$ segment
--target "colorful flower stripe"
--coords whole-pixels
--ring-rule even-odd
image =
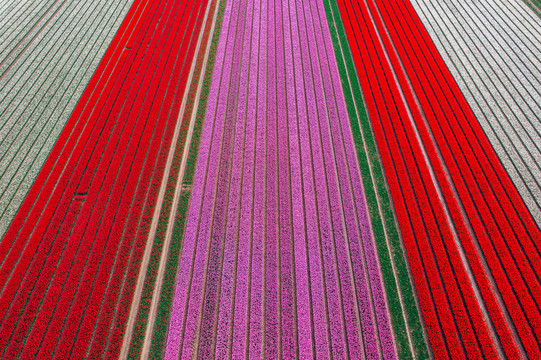
[[[380,1],[355,2],[341,1],[340,5],[376,135],[391,188],[433,350],[438,357],[495,356],[500,347],[511,357],[519,356],[519,350],[511,332],[515,325],[529,356],[537,357],[539,350],[537,342],[539,317],[538,262],[539,254],[533,241],[541,237],[539,230],[475,118],[408,1],[393,1],[391,5]],[[509,326],[497,296],[502,296],[515,324]],[[509,274],[509,279],[502,271],[502,266]],[[487,323],[482,319],[491,316]],[[493,276],[496,284],[489,282]],[[509,281],[514,285],[511,291]]]
[[[216,62],[224,66],[215,69],[209,100],[182,252],[165,356],[169,358],[199,356],[234,357],[280,357],[343,356],[396,357],[374,243],[371,233],[352,136],[343,99],[331,41],[322,2],[237,2],[227,3]]]
[[[152,2],[138,1],[134,5],[45,165],[27,199],[0,245],[5,249],[11,247],[0,269],[4,286],[0,303],[2,318],[1,326],[3,355],[8,357],[20,352],[22,356],[57,357],[112,356],[118,353],[140,258],[164,165],[180,105],[179,94],[183,94],[206,2],[170,1]]]

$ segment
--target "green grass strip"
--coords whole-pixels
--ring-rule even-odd
[[[404,255],[382,169],[377,148],[364,104],[361,91],[349,45],[336,1],[324,0],[326,12],[346,102],[365,190],[366,196],[386,289],[397,346],[400,359],[413,359],[414,355],[410,346],[408,338],[408,326],[416,359],[429,359],[429,353],[424,335],[423,328],[413,291],[411,280]],[[400,302],[399,291],[401,292],[405,314]],[[392,264],[391,255],[395,266],[396,274]]]
[[[187,213],[192,191],[193,176],[197,159],[203,124],[215,61],[216,52],[218,44],[222,23],[225,6],[225,0],[221,0],[218,11],[214,33],[212,39],[207,66],[204,77],[202,90],[193,132],[192,140],[190,145],[186,170],[182,186],[182,191],[178,209],[176,215],[171,246],[167,260],[166,271],[158,309],[157,317],[153,335],[150,356],[151,359],[162,359],[164,347],[166,339],[172,303],[176,281],[177,270],[180,253],[182,246]]]

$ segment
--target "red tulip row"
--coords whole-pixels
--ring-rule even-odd
[[[515,327],[529,356],[539,356],[539,308],[541,292],[536,274],[540,273],[539,250],[533,240],[541,237],[536,225],[434,45],[408,1],[396,0],[387,3],[380,0],[356,1],[343,0],[339,3],[393,198],[434,355],[441,358],[488,357],[496,356],[497,340],[509,357],[519,357],[519,351],[511,332],[511,327]],[[498,340],[492,339],[457,246],[454,235],[463,248],[497,336]],[[513,326],[507,323],[497,298],[499,292],[512,318]],[[489,280],[490,274],[494,277],[496,290]]]
[[[7,254],[0,268],[0,277],[3,288],[0,300],[0,312],[3,316],[0,331],[4,357],[14,355],[48,357],[114,356],[118,353],[146,238],[166,159],[207,1],[163,0],[154,2],[136,1],[61,135],[37,180],[0,245],[0,254]]]

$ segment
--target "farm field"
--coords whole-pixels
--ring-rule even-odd
[[[30,1],[0,0],[0,359],[189,358],[512,359],[541,359],[541,7],[537,0],[428,1],[424,0],[118,0],[112,1],[50,0]]]

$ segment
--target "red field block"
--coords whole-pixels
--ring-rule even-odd
[[[0,312],[3,316],[0,331],[4,354],[45,357],[84,357],[88,351],[95,356],[118,354],[137,273],[173,133],[207,3],[203,1],[164,0],[157,2],[135,2],[83,95],[14,221],[0,245],[0,253],[6,254],[0,269],[0,277],[4,285],[0,299]]]
[[[539,230],[490,146],[476,147],[478,142],[490,145],[448,70],[408,2],[395,1],[392,7],[381,1],[353,2],[343,1],[339,3],[361,82],[396,208],[433,350],[437,357],[445,358],[462,346],[469,356],[495,355],[495,350],[456,247],[448,230],[440,199],[434,193],[433,184],[418,144],[417,136],[411,127],[404,105],[408,104],[440,186],[459,238],[465,249],[477,282],[503,348],[509,357],[518,357],[519,353],[495,296],[465,221],[470,221],[495,279],[529,354],[534,355],[539,352],[533,332],[539,323],[539,283],[537,278],[539,253],[532,239],[539,238]],[[443,165],[448,167],[460,199],[456,199]],[[434,143],[415,100],[414,93],[419,99],[421,108],[435,139]],[[435,285],[442,281],[449,300],[448,306]],[[446,330],[453,322],[443,320],[450,309],[458,328]],[[458,329],[461,337],[461,346],[451,334]],[[401,85],[403,96],[398,93],[395,80]],[[454,290],[453,276],[458,283],[460,291]],[[432,246],[435,253],[431,254],[423,248]],[[462,213],[458,200],[465,206],[466,214]],[[506,194],[502,184],[510,187]],[[440,269],[430,264],[435,260]],[[413,85],[410,89],[406,75]],[[511,206],[509,198],[517,205]],[[428,242],[421,241],[428,235]],[[438,157],[438,149],[444,159]],[[431,222],[433,215],[437,221]]]

